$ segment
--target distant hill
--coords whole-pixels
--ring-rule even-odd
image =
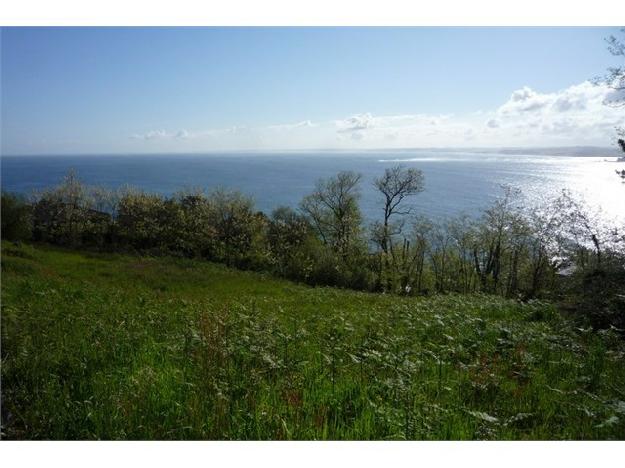
[[[453,153],[471,153],[525,155],[574,156],[614,157],[623,155],[620,149],[615,146],[608,146],[604,147],[596,146],[570,146],[566,147],[462,147],[423,147],[401,148],[382,148],[351,150],[321,149],[314,150],[319,152],[338,153],[345,152],[349,153],[358,152],[367,153],[371,152],[408,153],[423,151],[430,152]],[[303,152],[309,152],[310,150],[302,151]]]
[[[476,152],[512,154],[527,155],[535,155],[572,156],[607,156],[611,157],[620,155],[621,154],[620,150],[615,147],[576,146],[571,147],[555,147],[533,148],[511,148],[489,149],[484,149],[476,150]]]

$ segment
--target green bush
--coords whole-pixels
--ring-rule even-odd
[[[239,192],[217,189],[210,194],[208,198],[210,209],[209,219],[215,233],[215,240],[210,258],[237,267],[257,270],[269,266],[269,251],[266,243],[268,222],[267,218],[264,214],[255,211],[253,200]]]
[[[31,208],[21,196],[5,192],[1,193],[1,235],[3,239],[15,241],[22,240],[27,240],[31,238],[32,234],[32,215]]]
[[[109,241],[113,218],[109,213],[96,209],[101,195],[99,191],[97,197],[94,188],[85,186],[77,177],[74,172],[70,171],[61,184],[40,194],[33,206],[33,237],[37,240],[70,246],[90,245],[103,246],[105,242]]]
[[[167,250],[167,228],[175,218],[175,214],[167,211],[165,201],[161,196],[128,189],[120,198],[117,208],[117,232],[120,242],[143,252],[158,250]]]
[[[315,237],[311,227],[306,218],[289,207],[279,207],[273,211],[269,220],[267,232],[267,239],[275,272],[280,275],[299,279],[305,278],[305,272],[311,260],[306,252],[308,243]]]
[[[612,327],[616,328],[625,336],[625,268],[617,266],[608,266],[600,270],[596,270],[582,274],[581,279],[581,285],[571,297],[579,318],[584,322],[596,329],[607,329]]]

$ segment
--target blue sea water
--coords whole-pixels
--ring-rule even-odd
[[[410,199],[417,212],[439,220],[462,213],[476,215],[501,194],[501,184],[519,187],[527,204],[537,203],[539,199],[552,196],[563,189],[568,189],[584,197],[590,205],[602,208],[607,218],[621,218],[625,204],[625,186],[613,171],[625,168],[625,164],[614,162],[614,158],[553,156],[431,151],[383,151],[379,152],[253,153],[53,156],[2,156],[1,161],[2,190],[27,193],[57,184],[70,169],[74,169],[84,182],[114,188],[129,184],[151,192],[170,194],[184,188],[203,188],[209,190],[218,187],[237,189],[253,197],[259,210],[268,212],[280,205],[296,207],[303,196],[311,192],[317,179],[334,175],[343,169],[362,173],[361,207],[368,220],[379,218],[381,214],[381,201],[373,186],[373,179],[381,175],[385,168],[400,164],[422,170],[425,176],[426,191]]]

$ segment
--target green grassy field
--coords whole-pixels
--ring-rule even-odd
[[[625,439],[625,362],[622,342],[611,332],[599,334],[574,328],[546,303],[522,304],[493,297],[448,295],[423,298],[404,298],[306,286],[204,262],[71,252],[52,247],[2,245],[2,437],[23,439]]]

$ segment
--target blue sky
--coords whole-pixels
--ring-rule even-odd
[[[588,144],[607,144],[614,126],[622,122],[622,113],[602,104],[610,92],[584,83],[618,61],[606,51],[604,38],[619,31],[615,28],[84,28],[2,28],[2,154],[206,151],[230,149],[279,149],[462,146],[546,146]]]

